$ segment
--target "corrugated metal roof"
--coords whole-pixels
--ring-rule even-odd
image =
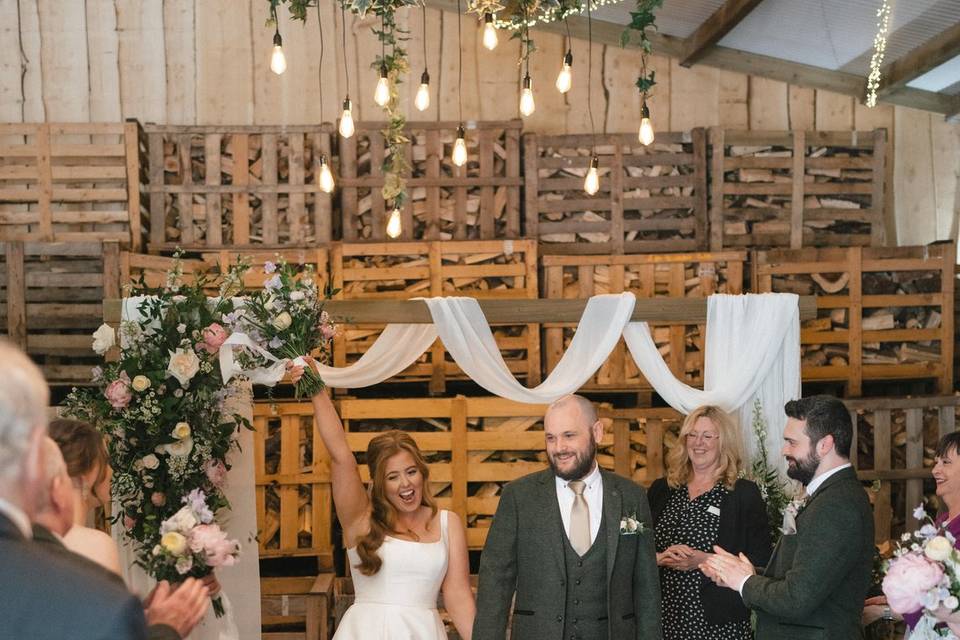
[[[684,38],[690,35],[720,7],[724,4],[725,0],[665,0],[663,7],[657,11],[657,22],[658,30],[664,34]],[[606,5],[595,10],[593,15],[599,19],[626,25],[630,20],[630,11],[634,9],[635,2],[627,0],[614,4]]]

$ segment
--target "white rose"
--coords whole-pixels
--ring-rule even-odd
[[[191,434],[191,428],[187,422],[178,422],[175,426],[171,434],[175,438],[178,440],[183,440],[184,438],[188,438]]]
[[[300,301],[305,298],[305,294],[301,291],[292,291],[289,296],[291,301]]]
[[[115,330],[104,322],[92,335],[93,339],[92,349],[99,355],[103,355],[116,344]]]
[[[275,318],[273,319],[272,324],[276,329],[281,331],[289,328],[292,322],[292,318],[288,312],[284,311]]]
[[[939,562],[945,561],[951,554],[953,550],[953,546],[944,536],[936,536],[927,543],[924,549],[924,554],[931,560]]]
[[[192,509],[188,506],[184,506],[176,513],[161,524],[161,535],[172,531],[183,532],[188,532],[199,523],[193,513]]]
[[[955,596],[951,595],[943,600],[943,606],[950,611],[955,611],[960,605],[960,600]]]
[[[170,358],[166,373],[176,378],[182,387],[186,387],[199,370],[200,362],[198,357],[193,350],[185,350],[179,347],[176,351],[170,352]]]
[[[166,452],[171,455],[181,457],[189,455],[193,447],[193,442],[192,438],[188,437],[173,443],[164,445]]]
[[[141,461],[144,468],[152,470],[158,468],[159,464],[159,460],[155,454],[149,454],[143,457]]]
[[[162,546],[158,544],[159,545],[155,545],[152,551],[152,555],[155,556],[159,556],[162,552]]]
[[[149,378],[145,376],[141,375],[136,375],[133,379],[131,383],[132,388],[137,392],[141,392],[145,390],[151,386],[151,382]]]
[[[184,575],[192,569],[193,565],[193,560],[191,556],[183,556],[178,558],[175,564],[175,568],[179,574]]]

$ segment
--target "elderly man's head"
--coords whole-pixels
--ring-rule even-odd
[[[35,364],[21,351],[8,342],[0,341],[0,369],[3,379],[0,389],[0,496],[18,506],[31,516],[37,494],[42,488],[42,471],[41,456],[42,442],[46,432],[46,412],[49,401],[49,391],[42,374]]]
[[[589,474],[594,466],[597,447],[603,436],[603,425],[598,418],[595,408],[589,400],[577,395],[568,395],[550,405],[544,419],[546,450],[549,463],[555,475],[565,480],[578,480]]]
[[[42,446],[43,476],[43,484],[35,502],[34,522],[42,525],[62,537],[71,529],[74,519],[74,498],[71,480],[60,448],[52,438],[44,437]]]

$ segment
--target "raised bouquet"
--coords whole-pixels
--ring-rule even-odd
[[[905,533],[897,545],[893,558],[886,563],[882,587],[891,609],[902,615],[921,614],[910,636],[911,640],[957,638],[951,626],[955,628],[960,619],[956,612],[960,605],[960,552],[956,551],[954,537],[944,525],[936,526],[920,506],[915,510],[914,515],[917,519],[926,522],[920,529],[912,533]]]
[[[236,560],[237,546],[224,555],[225,542],[211,555],[207,544],[216,536],[209,528],[187,539],[195,545],[203,540],[202,551],[193,552],[190,567],[181,556],[169,566],[169,554],[154,555],[155,550],[170,541],[170,523],[186,519],[181,505],[185,495],[192,511],[206,527],[214,526],[217,511],[230,507],[222,489],[229,465],[228,455],[236,445],[237,430],[251,427],[245,418],[226,409],[231,389],[222,382],[217,354],[229,335],[223,317],[235,310],[232,296],[240,292],[245,265],[239,264],[227,270],[219,282],[200,275],[185,283],[179,259],[161,288],[147,287],[142,278],[131,294],[144,296],[137,306],[138,318],[121,322],[118,350],[116,329],[104,323],[94,335],[93,349],[110,360],[94,370],[93,387],[72,390],[66,401],[68,415],[95,424],[107,437],[110,462],[114,472],[112,492],[117,507],[113,517],[122,524],[125,536],[132,541],[138,563],[152,578],[180,581],[189,576],[202,577],[218,566]],[[219,285],[219,297],[208,298],[208,290]],[[190,531],[176,530],[185,537]]]

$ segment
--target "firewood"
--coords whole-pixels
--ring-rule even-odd
[[[862,331],[884,330],[893,329],[895,325],[893,314],[885,310],[880,310],[868,316],[864,317],[861,322]]]
[[[849,281],[849,273],[844,272],[834,280],[829,280],[822,274],[817,273],[811,274],[811,278],[816,282],[825,293],[832,294],[842,291],[847,285]]]

